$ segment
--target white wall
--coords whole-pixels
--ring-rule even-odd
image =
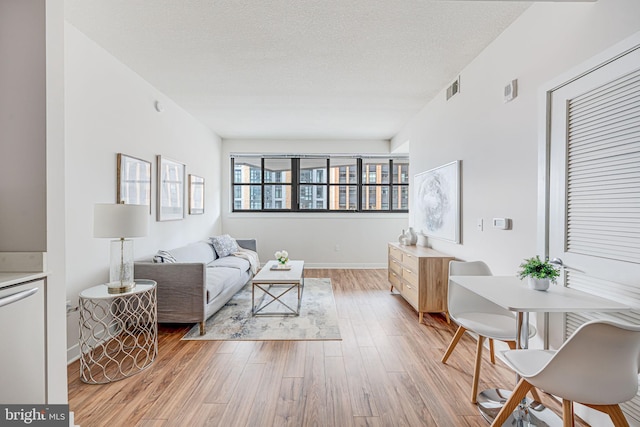
[[[67,298],[75,303],[81,290],[108,281],[109,243],[107,239],[93,238],[93,207],[95,203],[116,203],[116,153],[120,152],[152,162],[152,212],[148,237],[134,240],[135,259],[149,257],[159,249],[169,249],[219,233],[221,225],[220,216],[220,160],[221,140],[210,130],[71,25],[66,22],[65,35],[66,181],[66,202]],[[155,222],[156,158],[158,154],[186,164],[187,172],[205,177],[205,215],[187,216],[181,221]],[[69,357],[75,356],[78,333],[78,318],[75,314],[68,317],[68,345],[71,349]],[[165,106],[164,112],[158,113],[154,108],[154,100],[160,100]]]
[[[394,138],[394,142],[411,141],[410,160],[413,174],[456,160],[462,160],[462,244],[458,245],[432,239],[428,241],[430,246],[465,260],[484,259],[496,274],[515,274],[522,259],[536,254],[537,186],[537,156],[539,124],[539,90],[541,85],[619,41],[640,30],[640,3],[635,0],[601,0],[595,3],[536,3],[461,72],[461,92],[446,102],[444,90],[432,101]],[[518,79],[518,97],[509,103],[503,103],[503,87],[513,79]],[[490,224],[492,217],[507,217],[513,219],[513,229],[509,231],[491,229]],[[484,232],[475,228],[478,217],[484,220]]]
[[[365,268],[383,268],[387,266],[387,241],[397,241],[397,237],[408,224],[407,214],[394,213],[384,214],[350,213],[289,213],[231,213],[230,189],[230,153],[293,153],[298,154],[309,153],[342,154],[346,153],[367,154],[389,154],[389,141],[286,141],[264,140],[223,140],[222,183],[223,187],[222,208],[223,231],[235,237],[257,237],[259,255],[262,263],[274,258],[274,251],[282,249],[288,250],[291,259],[304,259],[306,267]]]

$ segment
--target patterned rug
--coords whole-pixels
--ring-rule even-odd
[[[330,340],[341,340],[336,307],[330,279],[305,278],[299,316],[272,315],[268,316],[252,316],[251,310],[252,300],[252,284],[249,283],[235,295],[231,300],[206,322],[206,335],[200,335],[197,323],[182,339],[187,340]],[[291,307],[296,308],[297,304],[297,293],[294,289],[282,296],[282,300]],[[264,308],[264,312],[281,313],[286,309],[276,301]],[[279,294],[284,288],[273,288],[272,292]],[[256,290],[256,302],[262,295],[260,291]]]

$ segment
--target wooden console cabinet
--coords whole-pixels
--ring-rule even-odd
[[[388,279],[391,285],[390,291],[396,288],[406,301],[410,303],[419,314],[419,322],[423,322],[423,313],[443,313],[449,323],[447,307],[448,271],[449,262],[455,258],[428,248],[420,246],[406,246],[395,243],[388,243]]]

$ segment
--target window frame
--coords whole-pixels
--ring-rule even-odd
[[[401,187],[409,188],[409,182],[394,182],[394,161],[399,161],[404,165],[409,165],[409,156],[387,156],[373,155],[351,156],[313,155],[270,155],[241,153],[230,155],[230,169],[231,212],[236,213],[398,213],[408,213],[408,196],[406,209],[393,209],[393,200],[394,188],[398,188],[398,194],[402,194]],[[290,160],[291,182],[281,183],[265,182],[265,159]],[[235,160],[244,158],[260,159],[260,182],[236,182]],[[388,183],[365,183],[363,179],[363,162],[376,159],[382,162],[388,162],[389,168]],[[290,192],[290,207],[281,209],[265,208],[266,196],[266,186],[281,185],[287,187]],[[303,159],[315,159],[326,160],[326,166],[319,168],[325,170],[324,174],[325,178],[324,182],[319,183],[311,182],[301,182],[301,164]],[[388,209],[363,209],[362,195],[365,187],[381,188],[386,186],[388,197]],[[340,166],[332,166],[331,159],[354,159],[356,168],[355,177],[355,182],[350,182],[347,171],[347,182],[343,183],[338,179],[336,183],[331,181],[331,168]],[[248,209],[236,209],[236,194],[237,188],[260,187],[260,209],[250,209],[252,204],[249,199]],[[324,208],[307,208],[301,207],[302,201],[301,191],[302,187],[310,187],[312,195],[322,186],[325,196]],[[340,203],[340,187],[344,187],[348,195],[346,200],[350,200],[351,188],[355,187],[356,199],[355,209],[331,209],[332,204]],[[331,200],[335,188],[336,201]],[[402,181],[398,172],[398,181]],[[239,194],[245,194],[240,189]]]

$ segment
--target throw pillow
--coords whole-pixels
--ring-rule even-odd
[[[168,251],[163,250],[159,250],[153,258],[154,263],[176,263],[177,261],[173,255]]]
[[[211,242],[216,252],[219,257],[225,257],[239,251],[239,247],[234,239],[227,234],[224,235],[211,237]]]

